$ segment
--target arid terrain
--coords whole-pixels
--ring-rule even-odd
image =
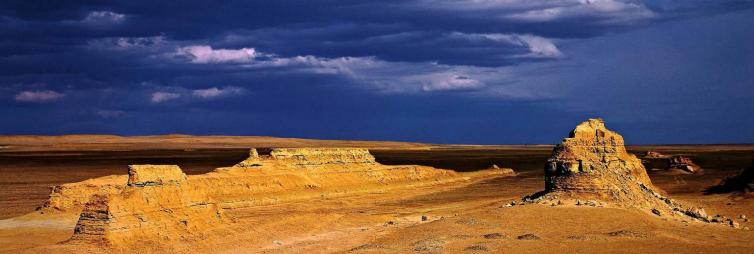
[[[754,253],[754,225],[746,216],[754,216],[754,201],[747,193],[727,192],[704,193],[712,186],[752,165],[754,158],[754,145],[707,145],[627,146],[628,152],[641,158],[654,186],[676,201],[704,209],[711,217],[718,214],[738,223],[736,228],[725,223],[705,223],[681,217],[662,215],[609,203],[587,204],[587,199],[548,204],[522,202],[521,198],[544,190],[545,164],[553,153],[553,145],[507,146],[441,145],[391,142],[305,140],[261,137],[202,137],[184,136],[122,137],[85,135],[56,137],[10,136],[0,139],[0,253],[96,252],[188,252],[205,251],[223,253],[585,253],[643,252],[664,253]],[[348,151],[341,164],[324,167],[327,158],[306,165],[305,186],[311,190],[293,188],[298,182],[277,174],[261,175],[259,179],[273,179],[283,192],[266,185],[250,188],[257,199],[241,201],[231,193],[219,193],[222,184],[243,183],[248,174],[257,174],[254,167],[269,167],[284,173],[287,161],[257,158],[248,151],[252,148],[300,147],[352,147],[369,149]],[[47,203],[52,186],[112,175],[123,175],[123,187],[131,164],[173,164],[179,166],[174,177],[157,176],[157,188],[152,180],[128,180],[131,193],[105,197],[105,208],[88,205],[55,210]],[[140,218],[141,208],[128,206],[142,201],[129,200],[135,195],[165,203],[166,194],[195,193],[186,198],[193,200],[209,195],[203,206],[212,212],[187,210],[188,222],[180,221],[187,229],[176,229],[174,224],[150,224],[150,219],[171,217],[149,213]],[[661,158],[644,158],[649,150],[665,156],[684,155],[703,169],[703,173],[690,174],[666,169],[668,162]],[[358,176],[372,176],[370,172],[381,174],[379,181],[361,183]],[[111,220],[120,214],[125,218],[133,215],[143,220],[137,224],[124,220]],[[171,213],[182,213],[183,205],[170,203]],[[92,214],[87,223],[81,223],[81,209]],[[315,173],[320,167],[334,170],[326,176]],[[177,191],[168,188],[167,181],[177,181]],[[353,162],[366,171],[351,172]],[[111,218],[98,218],[97,213],[111,213]],[[500,172],[505,168],[514,169],[517,175]],[[272,150],[292,153],[295,160],[298,150]],[[231,168],[208,174],[221,167]],[[377,162],[370,163],[369,152]],[[203,219],[211,213],[211,220]],[[159,225],[157,230],[147,229]]]

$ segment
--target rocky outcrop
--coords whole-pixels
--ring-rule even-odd
[[[194,188],[186,181],[186,175],[175,165],[138,165],[129,167],[129,180],[122,192],[115,194],[100,193],[94,194],[86,204],[80,216],[71,239],[73,241],[80,241],[102,243],[109,245],[135,244],[166,240],[177,240],[200,235],[208,229],[225,221],[222,211],[206,191]]]
[[[198,237],[214,227],[232,221],[222,210],[317,198],[327,198],[362,193],[383,192],[398,188],[407,188],[466,180],[466,176],[452,171],[414,165],[389,166],[377,163],[367,149],[339,148],[331,149],[318,148],[314,149],[272,149],[261,152],[255,149],[250,150],[249,158],[231,167],[219,168],[207,174],[186,176],[176,165],[130,165],[126,182],[109,182],[99,179],[102,185],[120,184],[120,191],[100,191],[96,188],[89,192],[86,204],[82,209],[78,223],[71,241],[82,242],[96,242],[116,246],[137,243],[157,238],[161,241],[182,240],[193,237]],[[83,194],[71,198],[61,209],[76,210]],[[503,169],[497,169],[468,174],[512,175]],[[63,195],[59,200],[67,199]]]
[[[665,158],[669,157],[665,155],[655,151],[647,151],[644,156],[644,158],[652,159],[661,158]]]
[[[121,192],[124,188],[127,181],[127,176],[109,176],[86,180],[81,182],[65,184],[51,187],[51,192],[48,199],[43,206],[38,208],[42,213],[59,212],[73,212],[78,213],[84,205],[89,199],[93,193],[112,194]]]
[[[547,162],[545,168],[545,191],[526,197],[525,201],[533,202],[562,203],[561,199],[570,200],[577,200],[576,205],[582,200],[599,200],[593,203],[605,202],[615,206],[637,208],[659,216],[684,216],[707,222],[711,220],[702,209],[698,209],[686,206],[666,196],[664,192],[654,186],[640,160],[632,154],[626,152],[622,136],[606,128],[602,119],[590,119],[578,125],[563,142],[554,148],[552,156]]]
[[[127,185],[138,187],[151,186],[178,185],[182,183],[186,182],[187,177],[178,166],[174,165],[131,165],[129,168]]]
[[[680,172],[690,174],[699,174],[703,172],[702,168],[694,163],[690,158],[685,156],[677,155],[669,158],[669,165],[667,170]]]
[[[605,128],[604,123],[601,119],[590,119],[576,127],[564,141],[554,148],[552,157],[548,160],[545,169],[545,187],[547,192],[559,192],[565,194],[584,196],[622,201],[633,197],[625,191],[640,192],[637,183],[653,188],[650,180],[640,160],[633,155],[626,152],[622,136]]]
[[[281,148],[271,149],[267,155],[262,155],[253,147],[250,151],[250,157],[236,165],[242,167],[256,167],[268,164],[275,164],[292,167],[313,166],[317,166],[337,164],[376,164],[375,158],[369,153],[368,149],[358,148]]]
[[[658,154],[648,155],[643,157],[644,166],[652,172],[667,174],[703,174],[703,168],[693,162],[691,158],[683,155],[675,155],[671,156],[667,155],[663,155],[656,153]]]
[[[513,175],[517,175],[517,174],[513,169],[509,168],[502,168],[495,164],[492,164],[488,169],[488,170],[495,171],[499,171],[501,174],[515,176]]]

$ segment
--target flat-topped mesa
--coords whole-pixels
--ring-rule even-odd
[[[157,242],[163,240],[178,240],[186,237],[204,234],[206,230],[226,220],[221,209],[206,192],[190,188],[185,175],[178,166],[170,165],[131,165],[129,169],[129,182],[122,192],[114,194],[98,193],[91,196],[80,215],[71,240],[101,243],[109,245],[127,245],[148,242]]]
[[[140,187],[147,186],[154,186],[168,184],[179,184],[186,181],[187,177],[177,165],[129,165],[129,176],[127,185]]]
[[[376,164],[375,159],[366,148],[277,148],[269,149],[267,153],[261,156],[259,150],[252,148],[250,151],[250,157],[235,166],[242,167],[256,167],[264,165],[265,163],[286,164],[289,166],[309,166],[326,165],[349,164]]]
[[[79,212],[89,200],[93,193],[97,193],[102,195],[109,194],[116,194],[121,192],[128,186],[138,187],[151,186],[157,186],[167,184],[179,184],[186,181],[187,177],[178,166],[172,165],[130,165],[128,176],[121,175],[104,177],[86,180],[81,182],[65,184],[52,187],[51,192],[48,199],[43,206],[37,209],[43,212]]]
[[[556,146],[551,157],[545,165],[545,190],[523,199],[532,202],[550,202],[563,199],[577,200],[576,205],[581,200],[595,200],[604,201],[615,206],[638,208],[659,216],[687,216],[698,220],[708,222],[712,219],[701,209],[689,208],[665,196],[662,191],[655,187],[651,182],[641,161],[634,155],[626,152],[622,136],[606,128],[602,119],[590,119],[578,125],[562,143]]]

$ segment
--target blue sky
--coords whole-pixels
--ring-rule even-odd
[[[633,144],[682,143],[754,143],[754,1],[584,0],[311,1],[114,1],[2,1],[0,12],[0,134],[46,134],[99,133],[134,135],[178,133],[192,134],[255,135],[313,138],[414,141],[443,143],[509,144],[558,142],[576,124],[588,117],[602,117]]]

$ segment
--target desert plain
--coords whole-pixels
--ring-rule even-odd
[[[546,168],[553,154],[554,145],[445,145],[392,142],[291,139],[263,137],[201,136],[176,135],[133,137],[86,135],[66,136],[0,136],[0,253],[138,253],[151,252],[176,253],[601,253],[754,253],[754,223],[748,218],[754,215],[754,200],[746,190],[712,188],[753,165],[754,145],[661,145],[625,146],[629,155],[640,159],[659,197],[704,210],[708,215],[688,218],[686,210],[665,210],[653,207],[629,206],[587,195],[553,200],[531,200],[531,195],[545,190]],[[51,204],[51,187],[113,175],[119,189],[102,197],[101,203]],[[691,159],[703,172],[692,173],[666,169],[668,162],[663,158],[681,155]],[[288,175],[287,161],[304,161],[301,175]],[[151,171],[128,165],[178,165],[166,171]],[[238,197],[222,190],[243,187],[253,198]],[[182,201],[202,199],[202,204],[169,203],[172,194]],[[255,179],[274,179],[269,184],[253,185]],[[149,176],[155,172],[169,172],[175,176]],[[329,158],[348,158],[330,165]],[[343,148],[348,149],[322,152],[316,149]],[[324,176],[315,171],[326,167],[329,172]],[[249,181],[244,174],[262,174]],[[187,216],[173,224],[176,214]],[[321,161],[306,161],[317,156],[325,156]],[[648,158],[650,150],[662,158]],[[361,176],[375,181],[361,183]],[[264,157],[271,149],[273,159]],[[148,211],[156,203],[160,209]],[[302,150],[281,148],[310,148]]]

